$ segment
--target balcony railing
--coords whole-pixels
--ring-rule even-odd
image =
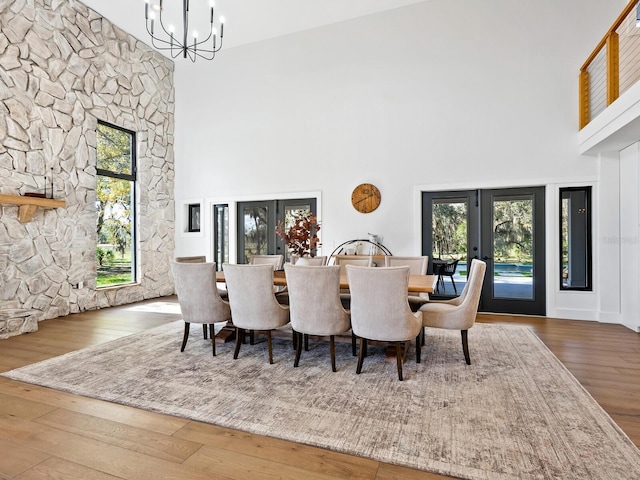
[[[632,0],[626,7],[580,69],[579,84],[579,129],[583,128],[594,118],[603,111],[621,95],[640,79],[640,13],[637,0]]]

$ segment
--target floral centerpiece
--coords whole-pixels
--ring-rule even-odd
[[[320,229],[320,225],[317,221],[317,218],[309,212],[300,211],[293,214],[291,220],[287,222],[287,227],[281,220],[276,228],[276,234],[281,238],[288,248],[290,254],[300,256],[315,256],[316,249],[320,244],[319,238],[317,233]]]

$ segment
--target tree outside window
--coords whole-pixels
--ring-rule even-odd
[[[97,286],[111,286],[135,282],[135,239],[134,222],[135,190],[135,133],[99,121],[97,132],[97,184],[96,197],[97,219],[96,227],[97,239],[96,257],[97,267]]]

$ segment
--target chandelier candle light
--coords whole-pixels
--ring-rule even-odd
[[[183,0],[183,41],[181,42],[174,35],[174,28],[172,24],[166,29],[163,20],[163,0],[159,0],[159,4],[154,4],[150,7],[150,0],[145,0],[145,21],[147,30],[152,40],[152,45],[159,50],[170,50],[173,59],[182,54],[184,58],[190,58],[194,63],[197,57],[212,60],[217,52],[222,48],[222,43],[224,28],[224,18],[220,17],[220,26],[219,45],[216,45],[217,32],[214,26],[214,4],[211,0],[210,7],[210,28],[209,35],[203,40],[198,41],[198,35],[196,31],[192,32],[193,41],[189,43],[188,35],[189,21],[189,0]],[[156,12],[157,12],[161,33],[165,38],[161,38],[154,31]],[[211,49],[202,46],[211,40]]]

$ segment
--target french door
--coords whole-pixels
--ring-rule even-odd
[[[297,212],[310,212],[316,214],[316,198],[307,198],[305,199],[291,199],[247,202],[239,202],[237,206],[238,248],[238,263],[248,263],[252,255],[283,254],[287,262],[289,254],[282,241],[276,234],[275,230],[279,222],[283,222],[286,226]]]
[[[456,271],[451,275],[443,276],[437,295],[447,298],[459,294],[465,286],[468,267],[473,258],[479,258],[487,263],[487,267],[479,309],[489,312],[544,315],[546,311],[544,205],[544,186],[508,189],[494,189],[436,192],[424,192],[422,209],[423,221],[423,255],[430,256],[430,271],[434,272],[433,263],[435,258],[437,268],[446,263],[452,266],[457,259]]]

